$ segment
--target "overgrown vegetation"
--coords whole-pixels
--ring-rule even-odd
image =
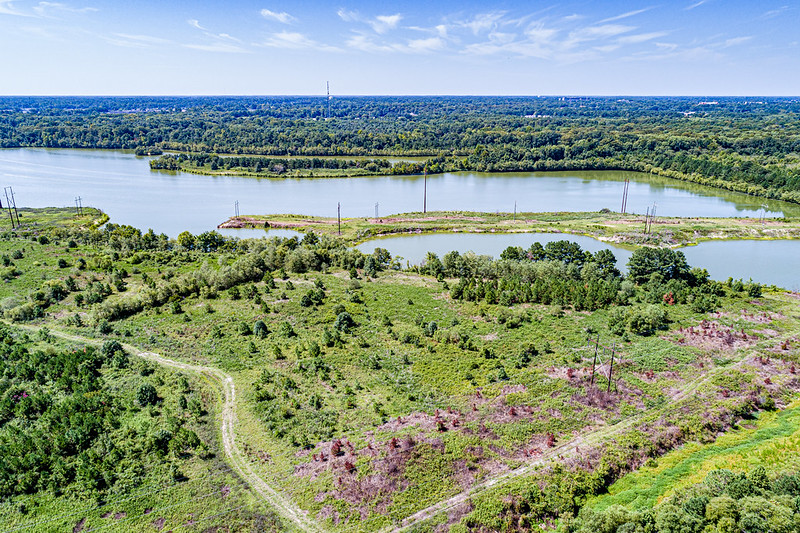
[[[199,395],[200,406],[164,376],[121,349],[123,342],[185,361],[198,361],[230,372],[238,390],[237,436],[252,468],[285,495],[332,529],[381,529],[441,500],[506,472],[508,478],[441,520],[456,530],[514,530],[557,524],[577,516],[587,500],[607,489],[614,480],[683,443],[710,439],[755,413],[781,407],[797,394],[798,334],[795,296],[738,280],[714,281],[675,251],[636,251],[624,277],[608,252],[589,254],[570,241],[507,249],[498,260],[452,252],[440,258],[431,254],[419,271],[403,271],[384,249],[362,254],[337,237],[308,233],[301,239],[235,240],[210,232],[173,238],[108,223],[104,228],[28,226],[0,238],[0,252],[18,272],[0,287],[0,303],[8,320],[96,338],[102,342],[79,372],[98,372],[97,399],[107,402],[92,424],[120,419],[111,436],[143,417],[166,417],[159,427],[171,432],[153,470],[167,476],[173,462],[191,479],[181,461],[203,462],[202,453],[215,454],[214,433],[203,430],[213,413],[213,402]],[[170,443],[182,427],[191,430],[208,449],[198,445],[184,459]],[[39,362],[44,381],[35,391],[51,391],[46,372],[48,359],[31,349],[19,361]],[[50,467],[31,488],[37,498],[49,490]],[[149,425],[140,448],[123,447],[120,456],[134,458],[146,448]],[[97,494],[116,490],[114,473]],[[105,401],[118,390],[125,402]],[[170,427],[169,416],[184,422]],[[608,349],[615,349],[612,371]],[[211,411],[197,419],[196,409]],[[121,459],[114,472],[129,464]]]

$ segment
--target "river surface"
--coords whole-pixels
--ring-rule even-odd
[[[724,281],[731,277],[735,279],[751,280],[796,291],[800,289],[800,240],[738,240],[734,241],[707,241],[694,246],[679,248],[685,255],[690,265],[707,269],[712,279]],[[386,248],[393,256],[402,256],[401,264],[420,265],[424,260],[428,251],[435,253],[441,258],[447,252],[455,250],[461,253],[469,251],[498,258],[503,250],[509,246],[519,246],[526,250],[535,242],[546,243],[559,240],[567,240],[578,243],[583,249],[593,253],[603,249],[610,249],[617,259],[617,266],[623,273],[632,253],[630,249],[597,240],[591,237],[559,233],[525,233],[503,234],[438,233],[429,234],[394,236],[372,239],[357,246],[363,253],[372,253],[376,247]]]
[[[111,222],[157,231],[175,237],[184,229],[196,234],[212,229],[235,213],[236,201],[241,214],[265,214],[288,213],[335,217],[339,203],[342,217],[374,217],[377,202],[379,216],[423,210],[423,191],[427,187],[427,210],[459,210],[514,212],[531,212],[620,210],[624,179],[630,179],[628,212],[643,213],[655,204],[659,216],[712,216],[716,217],[800,215],[800,206],[722,191],[693,184],[631,172],[474,173],[466,172],[429,176],[426,183],[422,176],[407,177],[266,179],[224,176],[216,177],[177,172],[150,171],[147,158],[120,151],[24,148],[0,150],[0,185],[12,187],[19,207],[73,206],[79,196],[83,205],[101,208],[111,216]]]

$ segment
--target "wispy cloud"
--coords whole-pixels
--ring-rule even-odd
[[[402,14],[383,15],[379,15],[372,18],[362,16],[359,12],[345,9],[338,9],[337,14],[344,22],[356,22],[365,24],[371,27],[374,32],[380,34],[386,33],[387,31],[395,29],[403,18]]]
[[[52,16],[57,13],[80,13],[95,12],[99,9],[92,7],[84,7],[78,8],[57,2],[50,2],[44,1],[33,7],[33,9],[39,16],[44,17]]]
[[[439,37],[434,37],[430,38],[409,40],[407,47],[412,51],[421,52],[430,52],[443,49],[446,45],[445,41]]]
[[[487,13],[479,14],[470,19],[459,24],[464,27],[469,29],[476,35],[488,32],[496,27],[506,14],[504,11],[496,11]]]
[[[153,45],[170,44],[172,41],[162,38],[153,36],[145,35],[140,35],[121,33],[116,33],[115,36],[124,39],[141,43],[149,45]]]
[[[239,46],[230,43],[218,42],[217,43],[203,44],[184,44],[183,47],[202,51],[226,53],[247,53],[247,50]]]
[[[28,17],[33,16],[27,13],[20,11],[16,8],[11,0],[0,0],[0,14],[18,16],[23,16]]]
[[[214,52],[235,53],[244,53],[248,51],[241,46],[242,41],[239,39],[226,33],[214,33],[201,25],[197,19],[188,19],[187,23],[191,26],[201,31],[208,40],[206,43],[192,44],[183,44],[185,48]]]
[[[396,28],[403,16],[399,14],[395,14],[393,15],[382,15],[376,16],[374,20],[368,22],[376,33],[384,33],[389,30]]]
[[[568,50],[584,43],[601,40],[608,38],[617,36],[632,31],[637,27],[617,24],[601,24],[603,25],[587,26],[570,32],[567,40],[563,44]]]
[[[777,9],[767,11],[758,18],[764,19],[768,19],[777,17],[789,10],[789,6],[785,5]]]
[[[260,13],[264,18],[272,20],[285,24],[289,24],[296,20],[293,16],[286,12],[275,12],[268,9],[262,9]]]
[[[619,20],[635,16],[648,11],[653,8],[648,7],[642,9],[631,11],[615,16],[604,19],[598,22],[598,24],[602,24]]]
[[[707,3],[708,0],[700,0],[684,8],[686,10],[692,10],[706,3]]]
[[[620,37],[617,41],[621,44],[636,44],[645,42],[665,36],[669,33],[667,32],[651,32],[649,33],[644,33],[625,36]]]
[[[520,19],[511,19],[503,15],[484,19],[485,23],[479,26],[486,38],[481,42],[471,42],[460,48],[463,54],[482,55],[505,54],[568,63],[599,59],[612,53],[629,55],[639,51],[645,46],[655,49],[654,41],[669,34],[665,31],[642,31],[636,26],[614,22],[632,17],[651,9],[647,8],[620,14],[589,25],[580,23],[587,17],[579,16],[570,16],[568,20],[563,17],[549,17],[528,22],[521,33],[517,28]],[[489,26],[488,21],[491,21],[491,29],[487,31],[483,30]]]
[[[721,45],[722,48],[726,48],[739,45],[749,41],[754,38],[751,36],[740,36],[742,37],[731,38],[724,41]]]
[[[416,39],[409,39],[404,41],[386,42],[378,40],[375,36],[367,33],[356,33],[347,39],[346,46],[352,49],[370,53],[393,53],[416,54],[424,54],[442,50],[446,48],[447,44],[446,40],[440,37],[435,37]]]
[[[320,43],[311,39],[305,35],[297,32],[281,32],[270,35],[264,42],[257,44],[260,46],[274,48],[301,50],[299,49],[311,49],[320,51],[333,52],[341,51],[340,48]]]

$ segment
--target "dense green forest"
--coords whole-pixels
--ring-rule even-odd
[[[800,100],[787,98],[700,98],[678,97],[645,98],[573,97],[353,97],[335,99],[327,120],[324,97],[131,97],[127,98],[79,97],[0,97],[0,147],[24,146],[138,149],[140,153],[159,150],[279,156],[361,155],[365,156],[422,155],[440,158],[428,166],[428,171],[459,170],[479,171],[613,169],[644,171],[781,200],[800,201],[800,136]],[[411,165],[402,172],[420,173],[422,165]],[[259,160],[246,162],[255,168]]]

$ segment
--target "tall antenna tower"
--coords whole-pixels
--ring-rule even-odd
[[[327,114],[326,118],[330,120],[331,95],[330,97],[330,86],[329,81],[326,81],[327,97]]]

